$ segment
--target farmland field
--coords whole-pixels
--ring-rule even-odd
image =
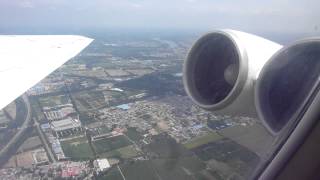
[[[270,135],[262,125],[258,124],[255,124],[251,126],[235,126],[223,129],[224,130],[219,131],[223,136],[231,139],[241,145],[248,148],[249,149],[257,154],[261,157],[265,156],[266,154],[266,149],[267,149],[272,146],[273,140],[272,136]]]
[[[39,98],[39,101],[42,107],[50,107],[59,105],[64,104],[70,103],[70,98],[68,96],[64,95],[59,95],[55,96],[48,96]]]
[[[143,161],[137,161],[129,164],[125,164],[120,166],[122,172],[126,180],[142,180],[140,179],[153,180],[165,179],[172,180],[193,180],[195,175],[200,171],[204,170],[205,166],[202,162],[193,157],[185,157],[187,158],[169,159],[159,159]],[[114,171],[117,169],[112,169],[103,177],[106,179],[120,179],[119,174],[119,170],[118,172]]]
[[[144,137],[140,134],[142,133],[136,132],[138,131],[134,128],[128,128],[127,132],[126,133],[126,134],[130,139],[134,141],[138,141],[142,139]]]
[[[139,151],[137,151],[133,145],[129,145],[131,146],[128,146],[117,149],[101,154],[100,153],[100,157],[107,157],[105,158],[114,157],[120,157],[125,159],[130,158],[136,157],[139,153]]]
[[[186,148],[191,149],[198,147],[202,145],[206,144],[222,139],[222,137],[218,134],[214,132],[210,132],[210,133],[203,136],[197,137],[186,143],[184,145]]]
[[[112,168],[103,176],[96,178],[99,180],[123,180],[123,179],[118,169],[116,168],[118,167],[114,167]]]
[[[229,139],[225,138],[208,144],[205,144],[196,148],[192,149],[192,150],[201,160],[206,161],[211,161],[212,159],[218,162],[223,163],[229,166],[232,170],[233,171],[240,174],[241,176],[246,177],[252,171],[259,161],[259,157],[253,152],[246,148]]]
[[[87,141],[87,138],[85,137],[79,137],[81,138],[76,138],[71,140],[63,141],[61,141],[61,145],[66,157],[69,157],[74,160],[86,160],[94,157],[94,155]]]
[[[110,151],[123,147],[133,144],[124,136],[122,134],[121,136],[117,136],[103,139],[98,139],[100,140],[93,141],[93,145],[97,153],[99,154]]]

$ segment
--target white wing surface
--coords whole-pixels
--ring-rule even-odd
[[[0,35],[0,110],[25,92],[26,91],[62,65],[76,55],[92,42],[92,39],[81,36],[67,35]]]

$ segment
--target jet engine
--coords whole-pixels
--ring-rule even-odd
[[[294,126],[304,115],[304,114],[312,102],[315,96],[320,91],[320,38],[311,38],[295,42],[295,43],[283,48],[273,55],[263,68],[258,79],[255,90],[255,101],[257,112],[259,117],[268,129],[275,134],[281,131],[285,126],[289,125]]]
[[[254,89],[255,83],[263,66],[272,55],[283,46],[255,35],[233,30],[218,30],[206,34],[196,41],[190,51],[184,64],[183,72],[184,84],[187,93],[196,104],[201,107],[219,114],[235,116],[240,116],[257,117],[254,102]]]

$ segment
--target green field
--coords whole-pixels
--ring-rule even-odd
[[[68,96],[64,95],[58,95],[56,96],[48,96],[39,98],[39,103],[40,103],[42,107],[50,107],[59,105],[64,104],[70,103],[70,98]]]
[[[181,156],[187,156],[191,155],[191,152],[186,149],[182,144],[176,142],[176,140],[166,134],[158,134],[160,135],[153,136],[153,141],[144,148],[145,150],[153,153],[159,158],[177,158]]]
[[[31,106],[31,107],[33,111],[32,110],[34,117],[35,115],[37,119],[41,121],[45,120],[45,118],[44,114],[41,110],[40,104],[39,103],[37,99],[33,97],[30,97],[29,99]]]
[[[172,174],[171,174],[174,178],[174,172],[178,174],[180,173],[182,175],[189,174],[194,174],[206,168],[205,163],[204,163],[200,160],[194,156],[190,155],[192,156],[185,157],[181,157],[174,159],[157,159],[152,161],[154,166],[161,171],[163,171],[164,176],[166,175],[170,175],[170,171],[172,171]],[[170,178],[168,177],[166,178],[162,178],[165,179]]]
[[[211,132],[203,136],[197,137],[186,143],[184,145],[186,148],[191,149],[198,147],[202,145],[206,144],[219,140],[221,140],[223,137],[218,134],[214,132]]]
[[[137,156],[138,154],[139,156],[139,151],[137,151],[133,145],[129,145],[131,146],[128,146],[117,149],[101,154],[100,153],[100,157],[110,158],[111,157],[120,157],[124,159],[132,158]]]
[[[153,142],[148,145],[144,147],[144,151],[150,152],[160,155],[151,160],[137,161],[130,162],[119,165],[124,176],[126,180],[144,180],[142,179],[151,180],[167,179],[170,180],[195,180],[196,175],[206,170],[206,164],[200,160],[195,156],[188,150],[169,136],[165,134],[154,136]],[[111,170],[103,177],[106,179],[119,179],[119,175],[114,168],[111,172]],[[125,152],[129,149],[121,148],[122,152]]]
[[[132,144],[125,136],[121,135],[121,136],[112,137],[98,140],[92,142],[96,152],[99,154],[107,152],[124,147]]]
[[[103,126],[98,128],[100,133],[102,134],[106,133],[110,133],[111,131],[112,130],[104,126]]]
[[[256,166],[260,161],[258,156],[245,147],[244,147],[229,139],[225,138],[224,139],[207,144],[198,147],[191,150],[202,160],[207,161],[214,170],[220,171],[227,175],[231,172],[234,172],[243,177],[248,177],[252,172]]]
[[[101,91],[80,91],[82,92],[73,93],[72,95],[78,108],[80,112],[86,112],[86,111],[102,107],[107,105],[103,94]]]
[[[159,179],[154,169],[151,161],[138,161],[134,163],[121,166],[121,168],[122,172],[127,180],[159,180]]]
[[[157,180],[161,179],[166,180],[166,179],[171,180],[194,180],[194,175],[205,169],[205,164],[193,157],[186,157],[188,158],[168,159],[159,159],[143,161],[136,161],[131,163],[125,164],[120,165],[121,170],[126,180]],[[115,168],[109,171],[102,179],[120,179],[119,175],[120,175],[119,171]]]
[[[131,128],[133,127],[129,128],[128,128],[126,133],[125,133],[131,140],[136,142],[142,139],[143,137],[140,132],[137,131],[136,128]]]
[[[123,180],[123,179],[117,167],[112,167],[105,175],[97,178],[99,180]]]
[[[79,137],[81,138],[76,138],[71,140],[63,141],[61,141],[61,145],[66,157],[70,157],[73,160],[87,160],[94,157],[94,155],[87,141],[87,138],[85,137]]]
[[[231,139],[237,143],[245,147],[246,147],[257,154],[262,157],[266,155],[264,154],[268,152],[265,150],[272,146],[273,142],[273,138],[261,124],[253,124],[255,125],[247,126],[235,126],[229,127],[219,131],[219,133],[223,136]]]

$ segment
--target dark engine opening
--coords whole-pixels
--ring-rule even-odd
[[[187,76],[189,85],[193,90],[192,94],[195,99],[202,104],[207,105],[213,105],[218,103],[225,99],[231,91],[234,85],[227,82],[225,78],[225,72],[228,67],[232,66],[234,76],[234,79],[237,79],[239,72],[239,58],[237,50],[233,42],[227,37],[225,35],[216,33],[217,34],[210,34],[203,38],[196,44],[188,58],[189,58],[189,66],[187,72]]]
[[[305,100],[309,97],[312,90],[317,85],[320,74],[320,41],[315,42],[310,42],[296,45],[280,53],[267,68],[263,73],[263,79],[261,79],[258,95],[260,99],[260,105],[264,118],[270,123],[268,123],[274,131],[278,131],[292,119],[296,119],[299,112],[304,105]]]

